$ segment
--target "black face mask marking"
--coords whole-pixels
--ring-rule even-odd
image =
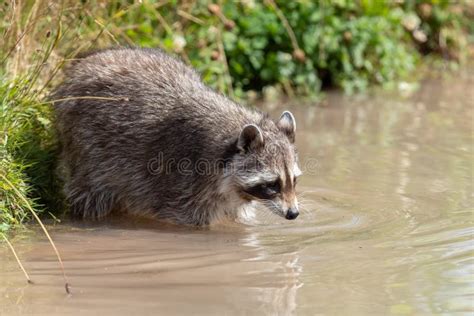
[[[281,191],[281,187],[280,182],[281,181],[277,180],[272,182],[259,184],[248,189],[244,190],[247,194],[251,195],[259,199],[271,199],[277,196]]]

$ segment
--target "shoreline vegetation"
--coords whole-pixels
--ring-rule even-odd
[[[0,231],[2,235],[39,215],[54,218],[66,209],[61,197],[59,184],[55,176],[57,146],[53,129],[51,105],[45,99],[52,87],[61,80],[61,69],[82,51],[120,45],[158,47],[178,56],[201,72],[205,82],[221,92],[238,99],[278,96],[318,98],[325,89],[335,87],[350,93],[361,91],[376,85],[389,86],[414,74],[426,60],[453,70],[466,63],[472,53],[474,6],[471,1],[420,1],[416,0],[394,1],[282,1],[274,0],[252,1],[121,1],[7,1],[0,1],[0,141]]]

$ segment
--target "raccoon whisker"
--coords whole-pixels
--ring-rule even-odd
[[[298,198],[298,202],[301,203],[314,202],[314,200],[305,198]]]
[[[300,212],[304,214],[312,214],[314,213],[310,210],[305,208],[300,208]]]
[[[301,197],[297,196],[297,198],[299,202],[304,201],[312,201],[312,199],[304,198],[306,197]]]
[[[304,208],[300,208],[300,212],[304,214],[312,214],[314,213],[313,210],[308,209]]]
[[[258,223],[261,224],[270,224],[274,223],[276,214],[271,210],[272,205],[269,204],[262,201],[258,201],[263,203],[258,204],[256,208],[257,208],[259,212],[258,219]]]
[[[299,191],[297,194],[297,196],[302,196],[310,192],[308,191]]]
[[[299,208],[314,208],[315,206],[315,204],[311,203],[305,203],[299,202],[298,204]]]
[[[315,203],[313,201],[309,200],[301,200],[303,201],[298,201],[298,205],[303,207],[309,206],[310,207],[314,207]]]
[[[300,193],[302,194],[296,194],[296,196],[298,199],[302,198],[300,199],[304,199],[308,196],[304,193]]]
[[[298,205],[300,210],[311,209],[315,208],[315,205],[313,204],[299,203]]]
[[[269,211],[276,215],[281,216],[280,212],[278,212],[278,208],[277,210],[273,205],[266,205],[268,210],[271,210]]]
[[[315,218],[315,214],[313,210],[308,209],[304,208],[301,208],[300,211],[302,214],[302,215],[311,219],[314,219]]]
[[[271,211],[273,213],[279,216],[280,216],[284,215],[280,212],[280,209],[277,204],[273,201],[271,200],[257,199],[258,202],[267,207],[267,209]]]
[[[299,201],[300,199],[303,200],[308,199],[308,195],[307,195],[304,193],[300,194],[297,194],[296,197]]]

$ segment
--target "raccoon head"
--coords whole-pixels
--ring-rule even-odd
[[[299,167],[295,145],[296,122],[294,117],[290,112],[284,111],[277,123],[265,117],[257,124],[250,124],[243,126],[236,144],[238,152],[234,157],[233,162],[234,171],[232,176],[234,186],[241,198],[248,202],[254,201],[264,206],[272,212],[289,220],[293,220],[299,215],[297,199],[295,189],[297,179],[302,173]]]

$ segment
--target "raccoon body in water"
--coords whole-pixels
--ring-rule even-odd
[[[134,48],[119,48],[95,52],[79,59],[66,71],[66,80],[52,93],[56,117],[56,126],[61,147],[60,172],[64,179],[64,191],[73,214],[85,218],[102,218],[115,211],[155,217],[181,224],[208,225],[226,219],[236,220],[244,216],[251,216],[255,205],[259,203],[269,211],[291,220],[298,216],[298,207],[295,192],[296,179],[300,174],[294,142],[296,125],[293,115],[286,110],[276,122],[263,113],[239,105],[204,85],[197,73],[180,61],[159,50]]]

